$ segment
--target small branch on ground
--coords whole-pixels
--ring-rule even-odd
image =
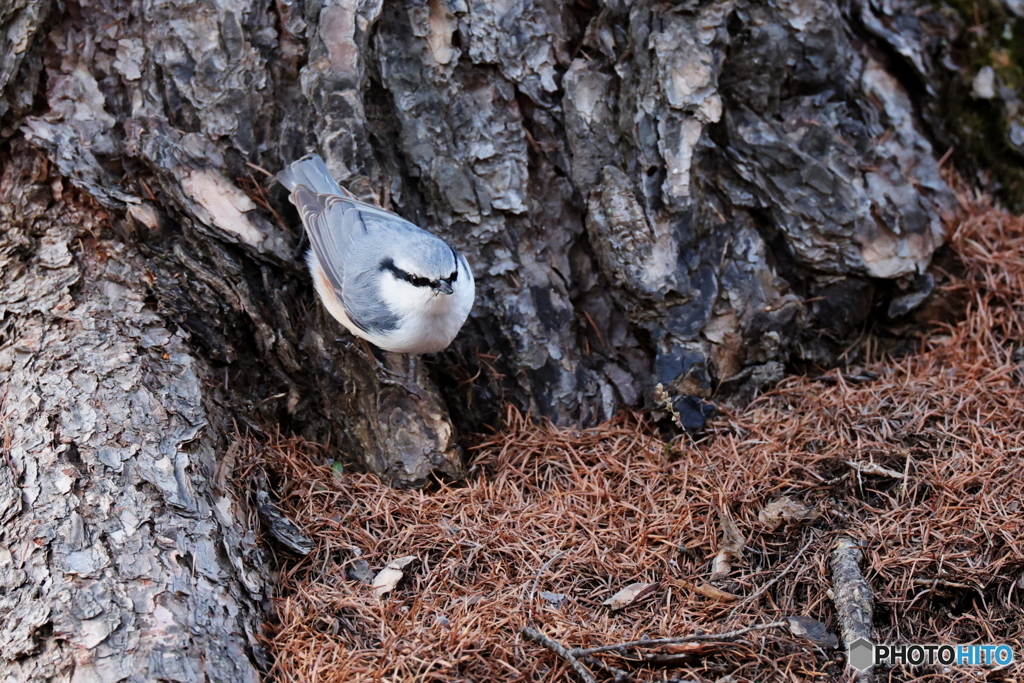
[[[613,675],[616,683],[632,680],[627,672],[599,661],[590,655],[614,651],[620,654],[631,648],[704,641],[729,641],[753,632],[788,626],[785,620],[757,625],[720,634],[699,634],[686,636],[636,640],[617,644],[587,648],[578,648],[568,649],[556,641],[529,627],[525,627],[520,631],[524,637],[547,648],[567,662],[586,683],[597,683],[594,678],[579,660],[584,659],[589,663]]]
[[[527,639],[542,645],[566,661],[585,683],[597,683],[596,680],[577,658],[573,655],[566,648],[556,641],[529,627],[526,627],[521,630],[522,635]]]
[[[906,475],[884,467],[874,462],[862,463],[851,461],[843,461],[850,467],[862,474],[867,474],[872,475],[883,476],[896,479],[906,479]]]
[[[732,640],[752,632],[776,628],[782,628],[787,626],[787,621],[778,621],[752,626],[725,633],[713,634],[701,634],[685,636],[637,640],[617,644],[587,648],[575,648],[568,651],[573,657],[581,657],[604,652],[616,651],[621,653],[630,648],[683,643],[687,642]]]
[[[972,591],[979,591],[978,587],[972,585],[939,579],[930,579],[920,578],[912,580],[912,584],[918,586],[925,586],[931,588],[937,587],[962,589]]]
[[[833,599],[837,610],[843,641],[848,653],[850,644],[862,638],[874,643],[877,638],[873,626],[873,596],[871,588],[861,572],[859,564],[864,555],[856,541],[848,537],[840,537],[837,541],[831,557],[832,563]],[[856,679],[859,683],[870,683],[876,679],[871,667],[857,674]]]

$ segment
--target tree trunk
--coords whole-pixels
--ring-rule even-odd
[[[2,415],[6,456],[0,462],[0,669],[7,678],[249,680],[261,662],[254,644],[267,583],[266,565],[251,536],[251,516],[226,486],[233,424],[301,432],[402,486],[463,474],[457,435],[496,422],[505,400],[559,422],[593,423],[626,406],[659,406],[666,395],[686,420],[703,420],[702,398],[741,403],[781,376],[787,362],[833,363],[870,317],[905,315],[927,296],[935,280],[926,272],[954,199],[941,178],[933,144],[961,146],[956,162],[973,173],[987,161],[943,101],[967,90],[976,74],[952,68],[970,40],[956,15],[907,2],[742,1],[664,3],[621,0],[462,0],[383,4],[382,0],[134,2],[15,0],[0,7],[0,131],[3,147],[0,271],[0,365],[8,377]],[[478,280],[476,308],[452,349],[427,359],[378,355],[385,372],[317,304],[303,265],[302,229],[281,188],[264,175],[309,151],[321,152],[343,185],[447,238],[468,257]],[[984,141],[1013,150],[1020,109],[1007,68],[956,112],[980,110],[1003,124]],[[1024,30],[1016,18],[995,5],[983,8],[993,36]],[[1000,157],[1003,170],[987,177],[1014,195],[1015,160]]]
[[[223,386],[206,381],[217,376],[212,366],[189,347],[184,330],[172,330],[147,302],[147,263],[137,250],[106,236],[106,212],[48,172],[49,163],[19,140],[0,177],[0,208],[4,229],[0,260],[3,288],[0,292],[0,369],[5,376],[2,410],[5,458],[0,467],[0,678],[13,681],[72,679],[76,681],[164,680],[258,680],[251,662],[266,579],[265,562],[246,533],[250,526],[224,483],[232,463],[220,457],[230,425]]]

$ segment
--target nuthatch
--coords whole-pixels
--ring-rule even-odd
[[[466,320],[475,298],[475,283],[467,261],[446,242],[398,216],[358,200],[338,185],[319,156],[311,153],[278,174],[278,179],[291,193],[291,202],[297,207],[312,247],[306,259],[317,291],[327,310],[353,334],[387,351],[411,354],[433,353],[448,347]]]

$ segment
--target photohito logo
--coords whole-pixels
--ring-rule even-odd
[[[848,663],[854,669],[862,671],[872,666],[881,664],[918,666],[939,664],[946,666],[1007,666],[1015,660],[1012,648],[1006,644],[994,645],[876,645],[862,638],[851,643],[848,649]]]

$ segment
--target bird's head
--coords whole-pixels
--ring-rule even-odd
[[[410,245],[400,253],[394,253],[381,259],[379,267],[385,277],[389,277],[435,295],[451,295],[458,286],[460,274],[464,267],[460,265],[460,260],[454,249],[440,239],[435,238]]]

